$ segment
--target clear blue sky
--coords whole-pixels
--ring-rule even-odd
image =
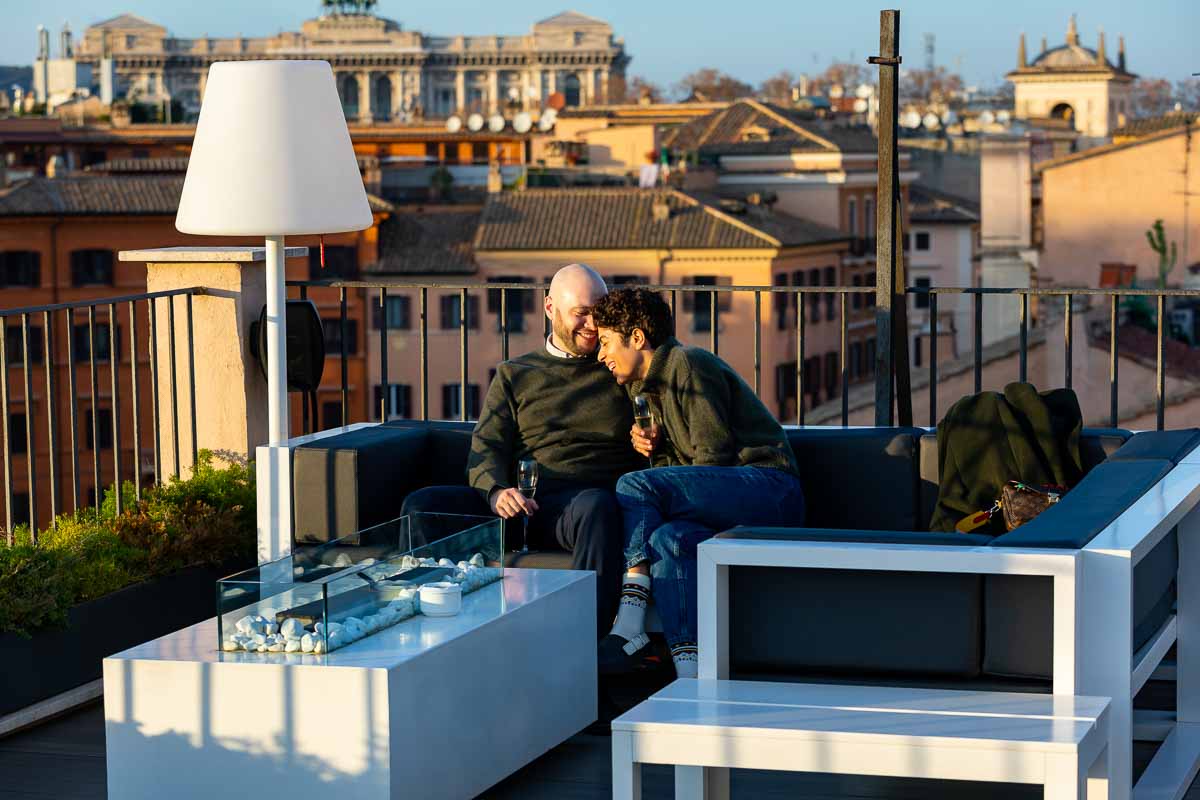
[[[569,8],[609,20],[633,57],[630,75],[641,75],[667,87],[688,71],[712,65],[754,85],[781,69],[814,73],[834,59],[862,61],[877,49],[879,0],[829,0],[825,2],[774,0],[741,3],[728,0],[667,0],[603,3],[592,0],[520,0],[516,2],[441,0],[420,3],[380,0],[376,11],[413,29],[436,35],[525,33],[534,21]],[[1118,34],[1126,36],[1129,69],[1143,76],[1165,77],[1174,82],[1200,70],[1200,0],[1087,0],[1011,0],[996,4],[975,0],[916,0],[902,5],[902,54],[908,64],[924,64],[923,33],[936,35],[936,62],[953,69],[958,59],[967,84],[996,85],[1015,64],[1018,34],[1026,31],[1031,59],[1045,35],[1052,46],[1063,41],[1068,15],[1077,11],[1083,44],[1094,47],[1099,27],[1105,30],[1110,58],[1115,59]],[[260,36],[298,28],[301,21],[319,13],[318,0],[206,0],[197,3],[180,0],[0,0],[0,64],[31,64],[35,53],[35,28],[40,22],[56,32],[66,20],[77,34],[90,24],[128,11],[165,25],[174,36]]]

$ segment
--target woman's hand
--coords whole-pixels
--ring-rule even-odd
[[[631,440],[635,451],[645,457],[650,458],[653,452],[657,447],[660,441],[661,435],[657,424],[653,424],[649,429],[643,429],[636,424],[631,427]]]

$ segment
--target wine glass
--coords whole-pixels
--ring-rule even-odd
[[[649,432],[654,427],[654,416],[647,396],[643,394],[637,394],[633,399],[636,424],[645,432]],[[649,457],[650,465],[653,466],[653,458]]]
[[[532,459],[521,459],[518,464],[518,489],[524,497],[532,499],[536,492],[538,477],[538,463]],[[528,553],[527,535],[528,527],[528,513],[523,518],[523,524],[522,553]]]

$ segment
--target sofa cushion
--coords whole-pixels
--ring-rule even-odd
[[[1120,460],[1145,459],[1163,459],[1176,463],[1193,450],[1200,441],[1200,429],[1191,428],[1175,430],[1142,432],[1135,435],[1109,458]]]
[[[734,673],[755,672],[799,675],[818,673],[889,675],[917,674],[973,677],[979,674],[981,663],[981,579],[976,575],[937,573],[796,569],[773,567],[731,567],[729,571],[730,667]]]
[[[914,428],[823,429],[790,427],[785,430],[796,457],[805,494],[807,519],[812,526],[823,528],[878,530],[915,530],[917,526],[917,486],[916,439],[921,430]]]
[[[992,546],[1081,549],[1174,467],[1171,462],[1163,460],[1118,460],[1110,459],[1096,467],[1056,504],[1015,530],[999,536],[992,542]]]
[[[309,442],[292,451],[293,486],[294,540],[298,545],[327,542],[399,516],[403,496],[422,485],[423,470],[402,467],[425,463],[427,457],[427,431],[423,428],[396,428],[385,426],[373,426]]]

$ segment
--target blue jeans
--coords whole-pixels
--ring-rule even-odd
[[[652,593],[669,644],[696,643],[697,624],[696,546],[716,533],[738,525],[804,525],[804,496],[798,477],[773,468],[696,466],[654,468],[623,475],[615,488],[624,520],[626,568],[649,561]]]

